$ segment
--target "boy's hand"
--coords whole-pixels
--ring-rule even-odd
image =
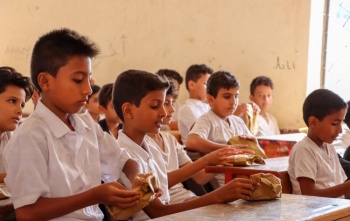
[[[96,187],[92,189],[91,189],[93,196],[97,201],[97,203],[116,206],[120,208],[127,208],[135,205],[139,203],[140,197],[140,196],[137,192],[130,190],[126,190],[126,188],[120,184],[116,182],[112,182],[110,183],[105,183]]]
[[[218,189],[217,190],[217,196],[220,202],[230,202],[239,199],[249,200],[256,186],[260,185],[261,184],[256,182],[250,179],[242,178],[235,178],[228,183]]]
[[[137,187],[141,186],[142,182],[141,184],[140,178],[139,180],[136,176],[133,181],[132,186],[133,189]],[[157,188],[153,191],[155,191],[155,193],[154,197],[160,197],[163,193],[161,189],[159,188]],[[150,173],[146,173],[148,174],[138,174],[138,177],[145,178],[146,178],[152,174]]]
[[[233,164],[229,162],[231,161],[232,163],[232,159],[230,159],[230,156],[240,154],[242,154],[243,151],[239,149],[233,148],[230,146],[228,146],[214,151],[204,156],[207,160],[207,165],[217,165],[232,166]],[[245,146],[247,145],[243,145],[241,146]]]
[[[248,146],[249,145],[237,144],[231,144],[233,145],[228,146],[236,150],[235,155],[240,154],[255,154],[255,151],[246,149]]]

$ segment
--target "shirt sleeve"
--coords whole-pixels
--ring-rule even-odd
[[[317,165],[314,152],[309,148],[296,148],[294,154],[294,163],[295,178],[297,179],[300,177],[304,177],[309,178],[316,182],[317,170]]]

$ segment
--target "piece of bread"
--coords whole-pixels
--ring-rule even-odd
[[[237,144],[242,144],[247,145],[249,146],[245,149],[252,150],[256,153],[254,154],[261,157],[264,159],[268,158],[267,157],[263,150],[260,146],[259,146],[253,141],[246,139],[238,137],[240,136],[235,136],[231,138],[230,138],[228,142],[228,144],[232,145]]]

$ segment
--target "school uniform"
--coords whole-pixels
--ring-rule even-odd
[[[178,126],[181,137],[181,140],[184,145],[186,142],[187,137],[191,129],[198,118],[202,115],[210,110],[210,108],[209,104],[208,104],[196,99],[187,99],[183,105],[179,108],[178,115]]]
[[[227,121],[222,119],[218,116],[211,110],[199,117],[196,122],[189,134],[196,134],[200,137],[204,139],[209,140],[216,143],[223,144],[227,144],[229,139],[234,136],[244,135],[252,137],[253,136],[249,130],[246,126],[242,119],[234,115],[227,116]],[[220,186],[224,185],[224,174],[218,174],[215,176]]]
[[[266,113],[267,119],[268,119],[266,122],[265,118],[258,114],[257,119],[258,125],[259,127],[258,132],[256,136],[262,136],[279,135],[280,133],[276,118],[271,114],[270,113]]]
[[[4,163],[2,158],[2,154],[3,150],[11,137],[12,133],[13,132],[7,131],[9,132],[4,132],[0,137],[0,173],[4,173],[5,171]]]
[[[117,142],[121,147],[126,149],[132,158],[140,163],[142,171],[141,172],[145,174],[151,172],[151,170],[158,180],[158,185],[164,194],[159,198],[164,204],[168,204],[170,201],[170,197],[168,187],[168,183],[167,172],[166,167],[163,161],[163,157],[158,149],[144,141],[143,140],[142,147],[137,144],[121,131],[119,131]],[[134,221],[142,220],[146,220],[151,219],[141,210],[132,217]],[[132,184],[125,174],[122,174],[120,180],[128,189],[131,189]]]
[[[130,157],[126,151],[120,148],[114,138],[101,130],[99,126],[91,118],[75,114],[69,115],[69,119],[76,131],[71,131],[61,120],[40,101],[33,113],[28,117],[14,133],[13,136],[3,151],[3,157],[7,174],[5,182],[11,193],[11,197],[15,209],[21,207],[35,203],[39,197],[53,198],[74,195],[88,190],[101,184],[101,179],[106,182],[115,181],[119,178],[125,163]],[[97,205],[92,205],[55,219],[53,220],[102,220],[103,215]]]
[[[323,148],[321,148],[312,141],[309,137],[305,137],[299,142],[294,145],[289,158],[289,163],[288,172],[292,186],[293,190],[293,194],[301,194],[300,183],[296,180],[300,177],[304,177],[312,179],[315,183],[315,187],[318,189],[322,189],[331,187],[343,183],[347,180],[346,174],[345,174],[333,145],[325,143],[323,144]]]
[[[192,162],[181,144],[179,144],[177,140],[174,136],[169,133],[159,132],[163,140],[164,147],[164,151],[160,148],[152,138],[146,135],[145,140],[149,146],[153,146],[159,150],[162,155],[164,164],[165,162],[167,173],[169,173],[178,169],[187,163],[191,163]],[[181,182],[169,188],[170,198],[170,204],[178,203],[183,202],[195,196],[197,196],[191,191],[185,189]]]

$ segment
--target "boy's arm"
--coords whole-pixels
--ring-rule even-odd
[[[0,183],[4,183],[4,180],[6,176],[6,173],[0,173]]]
[[[136,176],[142,173],[142,169],[140,164],[136,161],[133,159],[128,159],[125,164],[122,171],[124,171],[123,172],[131,182],[133,181]]]
[[[231,145],[226,144],[222,144],[216,143],[206,139],[201,138],[199,135],[195,134],[191,133],[193,134],[189,134],[186,141],[186,147],[189,149],[200,152],[201,153],[205,153],[203,154],[209,153],[218,149],[231,146]],[[241,148],[247,147],[245,146],[247,145],[238,145],[234,147]]]
[[[123,208],[127,208],[137,204],[139,201],[140,196],[137,192],[125,190],[120,184],[116,183],[107,183],[98,186],[82,193],[66,197],[56,198],[47,198],[41,197],[33,204],[27,205],[16,209],[16,216],[17,220],[47,220],[62,216],[66,214],[70,213],[82,208],[100,203],[108,205],[114,205]]]
[[[300,187],[302,195],[318,196],[323,197],[336,198],[345,195],[350,194],[350,181],[331,187],[322,189],[318,189],[315,187],[315,183],[312,179],[304,177],[300,177],[296,180],[298,180]]]
[[[226,147],[215,151],[200,158],[194,162],[190,162],[185,164],[185,165],[178,169],[168,173],[168,184],[169,188],[176,184],[185,180],[191,177],[193,177],[197,183],[202,184],[207,183],[210,179],[214,177],[215,174],[207,174],[206,175],[204,171],[200,171],[206,166],[211,165],[229,165],[229,156],[234,155],[240,153],[240,151],[230,147]]]
[[[207,194],[192,200],[186,201],[181,203],[173,204],[169,204],[165,205],[157,198],[153,201],[146,207],[145,206],[144,210],[149,217],[154,218],[171,214],[184,211],[201,207],[213,204],[220,203],[230,202],[239,199],[249,200],[253,189],[255,185],[259,185],[256,182],[249,179],[236,178],[227,184]]]

